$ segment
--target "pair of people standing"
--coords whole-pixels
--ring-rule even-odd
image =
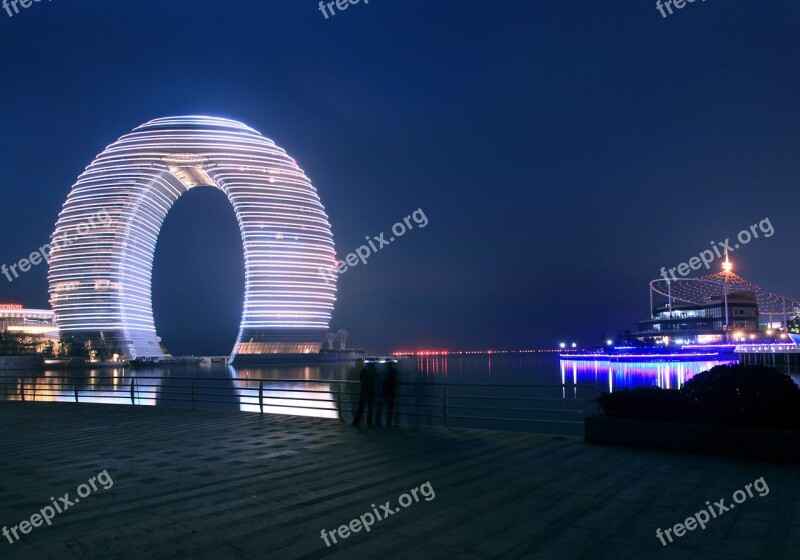
[[[379,372],[375,362],[371,362],[360,370],[360,390],[358,407],[351,425],[358,428],[365,410],[367,408],[367,425],[371,426],[373,422],[373,409],[375,413],[374,417],[377,425],[381,426],[382,407],[386,406],[386,425],[391,426],[394,413],[394,406],[397,385],[399,380],[399,373],[395,362],[390,363],[387,370]]]

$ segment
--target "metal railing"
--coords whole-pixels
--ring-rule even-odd
[[[0,375],[0,400],[110,403],[251,411],[260,413],[287,414],[333,418],[345,422],[353,421],[360,398],[360,381],[347,380],[267,379],[231,376],[225,377],[200,377],[129,375],[111,375],[87,376],[66,373],[62,375]],[[393,424],[536,431],[559,433],[582,433],[584,416],[598,411],[594,399],[599,393],[595,385],[571,384],[431,383],[425,380],[418,382],[399,382],[392,404],[377,388],[373,404],[373,413],[385,423],[391,406]],[[362,423],[369,423],[369,406],[365,407]]]

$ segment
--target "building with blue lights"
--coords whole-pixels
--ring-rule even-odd
[[[721,272],[695,278],[659,279],[650,282],[650,319],[638,322],[638,331],[634,336],[642,342],[653,342],[666,345],[675,344],[706,344],[742,342],[760,340],[788,340],[786,330],[788,319],[800,306],[800,301],[770,292],[732,273],[732,265],[727,259]],[[667,298],[661,303],[655,304],[655,297]]]
[[[739,340],[745,340],[760,333],[758,304],[754,292],[738,292],[729,294],[727,300],[728,322],[726,326],[726,303],[724,298],[713,298],[702,304],[695,304],[676,302],[671,306],[666,303],[655,308],[651,319],[638,322],[638,338],[651,338],[660,343],[667,344],[674,342],[678,344],[688,344],[692,343],[703,344],[726,342],[728,329],[732,330],[732,336]]]

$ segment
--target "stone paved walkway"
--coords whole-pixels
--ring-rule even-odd
[[[13,545],[0,535],[0,558],[64,558],[311,559],[513,559],[764,559],[787,560],[800,558],[800,471],[799,467],[724,458],[587,445],[579,439],[517,433],[442,429],[355,429],[331,420],[214,411],[65,403],[0,403],[0,525],[15,526],[69,491],[72,500],[78,486],[105,469],[115,482],[109,490],[99,489],[54,518],[51,525],[35,528]],[[762,476],[771,489],[766,497],[755,497],[663,548],[654,532],[677,524],[710,502],[725,498]],[[436,498],[415,503],[328,548],[319,535],[322,529],[334,530],[391,499],[394,508],[400,495],[429,481]]]

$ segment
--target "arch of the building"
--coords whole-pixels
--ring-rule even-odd
[[[75,183],[62,209],[51,241],[49,278],[51,303],[63,338],[113,350],[132,358],[164,356],[152,317],[151,274],[158,233],[171,207],[182,194],[197,186],[206,185],[221,189],[231,202],[241,231],[245,262],[245,298],[239,335],[231,356],[235,358],[268,354],[305,354],[318,352],[330,321],[336,290],[335,281],[319,271],[333,267],[335,255],[330,223],[314,187],[295,161],[273,142],[241,123],[225,119],[192,116],[157,119],[142,125],[105,149],[87,168]]]

